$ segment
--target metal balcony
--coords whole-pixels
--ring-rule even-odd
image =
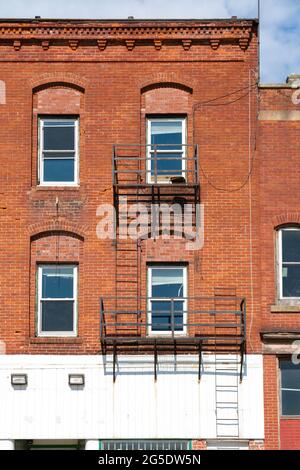
[[[199,184],[198,161],[198,146],[187,144],[178,145],[172,144],[147,145],[135,144],[118,144],[113,145],[112,172],[113,185],[124,188],[145,187],[154,185],[165,186],[196,186]]]
[[[121,299],[114,297],[100,299],[100,334],[103,354],[112,353],[114,367],[113,372],[115,380],[115,364],[117,354],[154,353],[154,373],[156,379],[157,373],[157,354],[199,354],[199,380],[201,372],[201,352],[209,352],[217,354],[241,354],[241,376],[242,372],[246,338],[246,299],[233,296],[195,297],[169,298],[161,299],[145,297],[129,297]],[[159,309],[153,307],[153,303],[160,301],[164,306]]]

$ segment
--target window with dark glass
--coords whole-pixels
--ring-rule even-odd
[[[280,298],[300,298],[300,230],[297,228],[284,228],[279,231],[279,270],[280,292]]]
[[[169,119],[165,118],[153,119],[148,118],[148,150],[147,154],[148,158],[148,162],[147,173],[149,182],[169,182],[172,177],[179,177],[184,176],[185,166],[185,118],[175,118]]]
[[[39,174],[40,184],[45,185],[73,185],[78,183],[78,132],[79,120],[72,118],[61,119],[57,118],[42,118],[39,120],[40,130]]]
[[[148,288],[149,296],[148,301],[150,332],[179,332],[183,333],[185,330],[186,302],[187,304],[186,294],[187,290],[186,267],[153,266],[148,268]]]
[[[284,416],[300,416],[300,364],[295,364],[289,359],[280,359],[281,383],[281,414]]]
[[[40,335],[54,335],[58,334],[67,335],[76,335],[76,314],[77,292],[77,267],[68,265],[46,265],[38,267],[38,331]]]

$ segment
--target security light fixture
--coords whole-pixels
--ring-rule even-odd
[[[85,382],[85,378],[83,374],[69,374],[69,385],[72,386],[83,386]]]
[[[14,386],[26,386],[28,383],[27,374],[11,374],[11,384]]]

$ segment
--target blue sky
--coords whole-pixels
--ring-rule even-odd
[[[136,19],[145,18],[227,18],[233,15],[246,18],[257,17],[257,10],[258,0],[71,0],[67,1],[59,0],[0,0],[0,18],[27,18],[39,15],[45,18],[126,18],[133,15]],[[261,81],[265,83],[285,81],[287,75],[291,73],[300,73],[300,0],[261,0]]]

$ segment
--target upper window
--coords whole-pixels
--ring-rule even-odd
[[[285,359],[280,361],[281,381],[281,414],[284,416],[289,416],[300,415],[300,365],[293,364],[292,360]]]
[[[300,299],[300,229],[295,227],[296,228],[282,228],[279,232],[279,282],[280,298],[283,299],[287,298],[292,299]]]
[[[160,266],[153,266],[148,268],[148,323],[150,326],[149,333],[185,333],[186,329],[187,291],[187,267],[162,265]]]
[[[69,265],[44,265],[38,267],[38,334],[45,336],[54,336],[58,335],[67,336],[75,336],[77,328],[76,322],[77,304],[77,267]]]
[[[158,183],[171,182],[173,178],[184,177],[186,164],[185,153],[186,134],[185,127],[186,122],[184,118],[166,118],[154,119],[148,119],[147,154],[147,179],[149,183]]]
[[[39,180],[41,185],[50,185],[54,186],[63,185],[74,185],[78,184],[78,161],[79,157],[78,144],[78,136],[79,120],[72,118],[60,118],[56,117],[50,118],[46,117],[39,120],[40,131],[39,152]]]

